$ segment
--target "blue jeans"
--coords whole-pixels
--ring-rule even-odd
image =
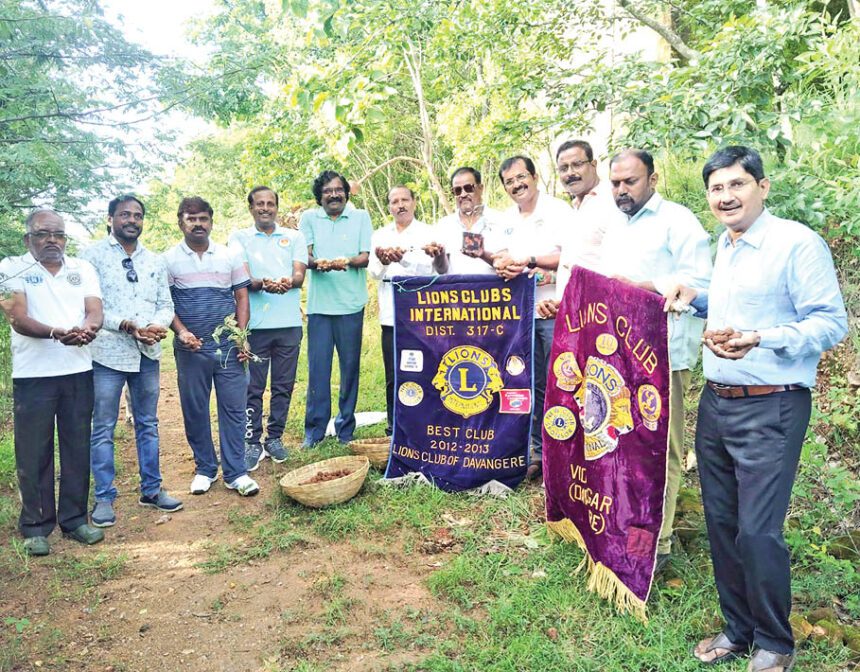
[[[210,418],[210,400],[213,383],[216,395],[222,470],[225,482],[229,483],[247,473],[244,462],[244,436],[246,419],[245,410],[248,381],[248,374],[241,363],[236,359],[234,351],[225,356],[211,351],[191,351],[174,348],[178,385],[186,437],[193,453],[196,466],[196,473],[212,478],[216,477],[218,470],[218,460],[212,437]]]
[[[533,415],[531,431],[531,461],[540,463],[542,458],[542,433],[544,410],[544,403],[548,368],[552,345],[555,322],[554,319],[534,319],[534,355],[533,359],[534,397]]]
[[[143,495],[152,496],[159,492],[162,480],[159,468],[159,444],[157,410],[160,390],[159,379],[160,363],[141,354],[140,371],[136,373],[120,371],[93,362],[93,375],[95,400],[91,441],[91,468],[95,486],[95,501],[100,502],[113,502],[117,496],[117,490],[115,486],[114,435],[123,387],[127,382],[129,389],[134,419],[134,427],[140,477],[140,490]]]
[[[326,428],[331,416],[331,374],[334,349],[336,348],[340,366],[340,385],[338,401],[339,412],[335,420],[335,429],[338,439],[342,442],[352,441],[356,425],[355,416],[359,383],[359,373],[364,309],[358,312],[345,315],[332,315],[310,314],[308,318],[308,359],[309,379],[306,403],[305,430],[305,444],[313,444],[323,440]]]

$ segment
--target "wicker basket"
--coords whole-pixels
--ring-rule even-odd
[[[324,460],[301,467],[286,474],[280,480],[280,487],[286,495],[307,506],[318,508],[347,501],[357,494],[363,485],[370,465],[366,456],[349,455]],[[353,471],[349,475],[323,482],[299,485],[314,477],[317,473],[335,471],[344,469]]]
[[[390,442],[390,437],[380,437],[364,439],[354,440],[350,442],[348,447],[353,454],[366,456],[374,467],[384,469],[387,465],[389,458]]]

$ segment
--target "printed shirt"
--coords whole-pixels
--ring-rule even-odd
[[[573,205],[573,219],[563,233],[563,239],[556,284],[556,300],[561,300],[574,266],[579,266],[599,272],[602,258],[602,244],[607,231],[614,226],[623,225],[627,219],[616,206],[609,182],[601,180],[592,191],[586,194],[579,206]]]
[[[136,372],[140,371],[140,359],[141,353],[154,361],[161,358],[161,344],[145,345],[127,333],[119,331],[119,325],[124,320],[130,320],[141,328],[151,324],[169,327],[174,315],[165,262],[160,256],[149,251],[139,241],[131,259],[138,281],[130,282],[127,277],[128,270],[122,266],[122,261],[130,257],[112,234],[85,249],[81,256],[92,264],[98,275],[103,297],[104,323],[96,338],[89,347],[94,361],[117,371]]]
[[[351,258],[363,252],[371,252],[372,227],[369,215],[364,209],[348,208],[334,221],[319,207],[303,213],[300,222],[300,230],[304,236],[308,247],[312,247],[314,258],[331,260],[341,257]],[[319,272],[313,269],[309,270],[308,314],[343,315],[356,313],[364,308],[368,298],[366,269],[349,267],[344,271]]]
[[[270,236],[254,226],[232,233],[227,247],[236,251],[244,260],[252,278],[267,278],[275,280],[293,276],[293,263],[298,262],[307,266],[308,262],[307,245],[304,235],[300,231],[277,226]],[[280,295],[261,291],[249,291],[251,316],[249,325],[250,329],[276,329],[302,326],[300,303],[301,289],[297,288]]]
[[[703,348],[703,370],[707,380],[728,385],[791,385],[814,386],[817,366],[821,353],[837,344],[847,333],[847,316],[829,248],[820,236],[801,223],[776,217],[765,209],[756,221],[733,245],[726,231],[718,239],[716,258],[709,291],[700,293],[693,305],[707,315],[708,329],[731,327],[739,331],[757,331],[761,338],[760,344],[737,361],[717,358],[707,347]]]
[[[26,294],[28,316],[44,325],[65,329],[82,325],[85,318],[85,297],[102,298],[96,271],[88,262],[81,259],[65,257],[61,270],[55,275],[46,269],[29,253],[22,256],[8,257],[0,261],[0,290]],[[12,377],[16,379],[50,377],[80,373],[93,369],[89,347],[66,346],[52,339],[44,339],[25,336],[11,329]]]
[[[504,214],[504,225],[496,230],[496,237],[495,247],[500,250],[507,249],[514,258],[546,255],[561,250],[566,232],[573,224],[574,213],[570,205],[561,199],[539,192],[534,211],[525,217],[521,214],[516,204],[508,208]],[[554,299],[556,292],[555,282],[536,287],[535,301]],[[542,319],[536,314],[536,319]]]
[[[394,290],[390,279],[396,276],[420,276],[433,274],[432,258],[423,251],[422,247],[432,242],[433,228],[418,220],[414,220],[402,231],[398,231],[396,224],[391,223],[373,233],[369,269],[370,275],[378,281],[378,299],[380,324],[387,326],[394,326]],[[399,247],[407,251],[400,262],[383,265],[375,253],[377,247]]]
[[[480,218],[472,225],[471,229],[467,229],[461,220],[459,212],[455,212],[442,218],[433,228],[434,242],[442,244],[449,258],[448,274],[495,274],[492,266],[481,259],[466,255],[462,252],[463,246],[463,234],[467,231],[471,233],[480,234],[484,237],[484,248],[491,252],[496,252],[489,245],[493,244],[493,233],[502,218],[501,212],[485,206]]]
[[[223,245],[210,241],[208,249],[200,256],[183,241],[164,254],[176,314],[188,330],[203,341],[202,350],[214,351],[227,342],[224,334],[217,343],[212,335],[216,328],[222,324],[227,316],[236,314],[234,291],[250,285],[250,278],[239,254]],[[174,348],[187,349],[175,338]]]
[[[661,294],[677,284],[698,288],[707,288],[712,269],[709,237],[693,213],[684,206],[667,200],[656,192],[633,218],[624,217],[622,224],[609,230],[604,237],[601,271],[608,276],[619,275],[638,282],[650,280]],[[669,349],[672,370],[690,369],[696,364],[704,321],[685,313],[677,320],[672,316],[668,317],[670,338]]]

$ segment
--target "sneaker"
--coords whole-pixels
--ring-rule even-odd
[[[274,439],[266,440],[264,453],[271,457],[272,461],[279,464],[284,462],[288,459],[287,451],[282,442],[281,438]]]
[[[199,495],[208,492],[212,483],[217,480],[218,476],[213,477],[211,478],[201,474],[195,474],[195,475],[191,483],[190,490],[191,494]]]
[[[86,545],[92,545],[101,541],[104,539],[104,531],[87,524],[83,524],[73,530],[67,531],[63,531],[63,537],[71,539]]]
[[[261,462],[266,457],[266,452],[263,447],[259,442],[252,443],[250,442],[246,442],[244,459],[246,471],[251,472],[256,470]]]
[[[250,496],[255,495],[260,491],[259,484],[246,474],[239,477],[233,481],[225,484],[228,489],[235,490],[242,496]]]
[[[115,514],[113,509],[112,502],[106,501],[97,501],[91,515],[92,526],[101,528],[113,526],[116,522]]]
[[[157,494],[151,496],[141,495],[138,502],[140,506],[151,507],[161,511],[172,512],[183,509],[183,505],[181,501],[169,495],[164,489],[160,489]]]

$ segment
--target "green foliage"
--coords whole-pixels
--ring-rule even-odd
[[[157,152],[154,145],[144,143],[131,132],[137,119],[152,115],[154,99],[150,79],[155,58],[128,40],[122,31],[104,19],[99,4],[90,0],[62,0],[48,4],[35,0],[0,0],[0,187],[0,257],[11,253],[17,248],[15,231],[20,229],[18,212],[44,202],[63,212],[77,212],[93,198],[106,196],[118,187],[117,169],[125,168],[128,180],[134,180],[143,166],[141,157]]]

